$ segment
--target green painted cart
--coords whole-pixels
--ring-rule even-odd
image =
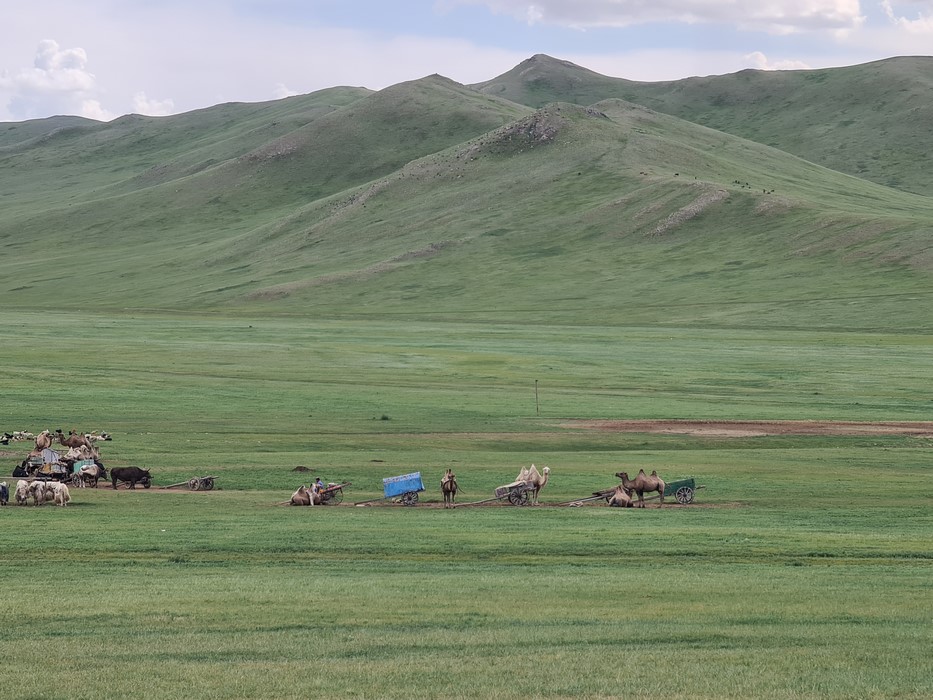
[[[666,483],[664,493],[665,497],[673,496],[679,504],[688,504],[693,502],[696,490],[703,487],[696,485],[694,478],[689,478]]]

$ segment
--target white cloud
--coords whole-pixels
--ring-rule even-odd
[[[771,71],[780,70],[802,70],[809,69],[812,67],[803,61],[786,59],[784,60],[770,61],[766,55],[760,51],[756,51],[746,55],[743,58],[747,66],[755,69]]]
[[[898,3],[898,7],[907,4],[920,6],[921,10],[917,12],[916,17],[911,19],[899,13],[899,10],[895,8],[894,4],[888,0],[884,0],[881,4],[885,14],[892,24],[901,29],[911,34],[933,34],[933,8],[929,7],[933,3],[925,2],[918,2]],[[922,12],[924,8],[928,11],[926,13]]]
[[[272,94],[274,99],[282,99],[300,94],[300,92],[293,90],[285,85],[286,84],[280,82],[275,85]]]
[[[79,115],[90,119],[101,121],[110,121],[114,119],[118,116],[110,112],[103,108],[99,101],[91,99],[81,101],[81,106],[79,111]]]
[[[62,49],[56,41],[47,38],[39,43],[32,67],[19,69],[12,73],[5,69],[0,76],[0,89],[5,97],[11,112],[23,118],[28,118],[36,115],[47,116],[50,112],[75,113],[83,101],[94,89],[96,84],[94,75],[87,70],[87,55],[83,48]]]
[[[522,21],[580,28],[621,27],[651,23],[673,22],[690,24],[713,23],[780,34],[826,30],[832,31],[856,28],[864,22],[859,0],[695,0],[538,0],[532,3],[522,0],[447,0],[451,4],[484,5],[497,14],[510,15]]]
[[[850,65],[896,55],[930,53],[929,18],[933,17],[933,0],[617,0],[434,0],[438,25],[433,27],[424,3],[398,3],[388,24],[364,7],[378,0],[354,0],[360,24],[333,28],[315,14],[315,3],[265,2],[258,0],[156,0],[146,3],[106,0],[78,4],[71,0],[31,0],[5,16],[0,51],[0,120],[76,113],[102,120],[131,112],[157,115],[187,111],[230,101],[258,102],[345,84],[377,89],[437,72],[465,84],[487,80],[509,70],[534,53],[546,53],[607,75],[640,80],[671,80],[693,75],[725,74],[747,67],[778,69]],[[730,30],[738,28],[794,35],[792,41]],[[514,33],[513,20],[532,25],[526,32]],[[450,20],[458,20],[458,38],[450,37]],[[456,8],[466,5],[475,9],[456,17]]]
[[[140,91],[135,94],[133,98],[133,112],[138,114],[150,116],[165,116],[174,113],[174,102],[172,99],[156,100],[151,99],[146,96],[145,92]]]
[[[0,75],[0,118],[5,110],[12,119],[42,118],[55,114],[74,114],[107,122],[116,116],[102,106],[96,95],[98,89],[96,77],[88,69],[88,56],[83,48],[62,48],[55,40],[46,39],[39,42],[32,67],[18,69],[12,72],[5,69]]]

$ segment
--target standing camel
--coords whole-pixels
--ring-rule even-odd
[[[524,481],[532,486],[531,495],[531,502],[534,506],[538,504],[538,497],[539,493],[544,487],[548,483],[550,468],[546,466],[539,472],[533,463],[530,468],[523,467],[516,478],[516,481]]]
[[[646,475],[642,468],[634,480],[629,479],[627,472],[620,472],[615,475],[621,479],[623,488],[631,492],[635,492],[638,497],[638,502],[637,507],[644,508],[644,493],[655,491],[659,492],[660,502],[663,506],[664,498],[665,482],[658,476],[656,471],[652,471],[652,475]]]
[[[456,494],[458,490],[458,486],[455,475],[449,467],[441,481],[441,488],[444,499],[444,508],[453,508]]]
[[[89,450],[93,449],[93,445],[84,435],[80,434],[73,430],[69,434],[67,439],[60,428],[56,430],[56,434],[60,443],[64,446],[71,448],[78,448],[84,446]]]

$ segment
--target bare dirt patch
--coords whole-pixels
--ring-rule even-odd
[[[690,435],[714,437],[747,437],[793,435],[836,435],[840,436],[893,435],[933,438],[933,421],[893,422],[799,421],[745,421],[681,420],[580,420],[561,423],[561,427],[612,432]]]

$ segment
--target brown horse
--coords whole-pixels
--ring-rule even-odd
[[[453,508],[456,494],[458,490],[458,485],[454,474],[451,469],[448,468],[445,475],[441,481],[441,488],[444,499],[444,508]]]
[[[666,485],[664,481],[658,476],[656,471],[653,471],[651,475],[646,475],[642,468],[634,480],[629,479],[627,472],[620,472],[615,475],[622,480],[622,485],[626,490],[636,493],[638,497],[638,502],[637,507],[644,508],[644,493],[648,492],[657,491],[660,497],[660,503],[663,504],[664,500],[664,492]]]

